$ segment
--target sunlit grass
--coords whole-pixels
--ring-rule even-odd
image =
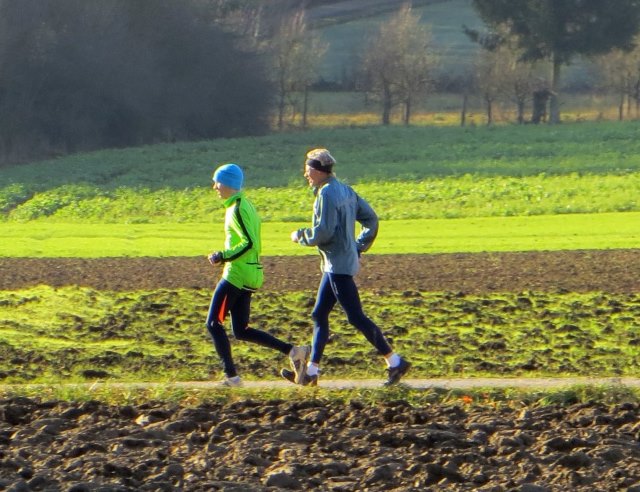
[[[371,180],[354,184],[354,189],[368,200],[382,220],[480,217],[640,211],[640,200],[637,195],[640,184],[640,172],[597,174],[573,172],[565,175],[543,174],[532,176],[486,176],[466,175],[454,177],[436,177],[425,179],[411,179],[408,169],[404,179],[390,180]],[[126,188],[103,190],[96,186],[82,185],[65,185],[35,195],[23,203],[23,187],[11,186],[0,192],[0,208],[13,208],[4,216],[7,222],[26,222],[36,220],[49,222],[80,223],[159,223],[216,222],[222,219],[221,202],[210,189],[204,187],[178,190],[168,188],[157,190]],[[287,187],[261,188],[248,188],[247,193],[258,209],[264,222],[298,222],[308,220],[313,200],[310,190],[301,184]],[[371,164],[371,173],[382,173],[384,168]]]
[[[358,388],[348,389],[298,388],[235,388],[231,391],[224,389],[191,388],[164,383],[152,386],[107,384],[61,385],[63,384],[0,386],[0,398],[28,397],[46,401],[69,401],[73,402],[100,401],[115,405],[138,405],[150,402],[165,402],[193,406],[204,404],[231,404],[235,402],[248,400],[266,402],[304,398],[312,398],[318,402],[350,404],[357,402],[366,405],[377,405],[381,403],[403,401],[412,406],[443,405],[467,409],[484,408],[494,411],[504,408],[520,408],[524,405],[539,407],[550,405],[568,406],[583,403],[599,402],[609,405],[640,401],[640,390],[623,386],[575,385],[560,389],[525,390],[517,388],[490,388],[460,389],[435,388],[431,389],[412,389],[403,385],[393,388],[366,389]]]
[[[414,219],[382,221],[377,239],[370,253],[376,254],[439,253],[498,251],[533,251],[579,249],[637,248],[640,235],[640,212],[621,213],[462,218],[454,219]],[[4,239],[0,244],[0,257],[80,257],[203,256],[221,247],[224,241],[221,217],[218,224],[208,223],[111,224],[30,222],[26,223],[0,223],[0,233]],[[309,225],[309,222],[268,222],[263,224],[263,256],[304,255],[316,254],[316,248],[304,248],[291,242],[289,238],[292,230]]]
[[[362,297],[372,319],[379,324],[396,349],[413,362],[412,378],[456,377],[524,377],[579,376],[598,377],[635,376],[639,361],[640,328],[637,322],[637,294],[521,292],[474,295],[430,292],[386,292],[384,296],[363,290]],[[41,383],[80,382],[97,378],[84,375],[84,371],[98,369],[104,372],[98,379],[108,382],[147,381],[162,382],[204,380],[220,377],[220,364],[204,324],[210,291],[189,289],[149,291],[109,292],[76,287],[54,288],[43,286],[15,291],[0,291],[0,381]],[[315,292],[282,293],[259,291],[253,301],[252,325],[267,330],[281,338],[297,344],[309,343],[312,333],[309,303]],[[323,372],[328,379],[364,379],[384,377],[384,363],[362,336],[355,335],[344,316],[332,316],[332,337],[323,359]],[[248,380],[279,379],[278,370],[288,364],[286,356],[259,346],[232,339],[234,356],[241,374]]]
[[[361,127],[365,127],[377,125],[381,124],[381,114],[374,112],[361,112],[359,113],[346,114],[340,113],[311,115],[308,119],[307,123],[309,128]],[[453,126],[460,125],[460,114],[453,112],[435,112],[431,113],[418,113],[412,116],[409,123],[414,126]],[[478,124],[485,124],[486,120],[484,116],[476,113],[473,113],[467,116],[466,123],[471,125]],[[402,125],[402,115],[396,112],[392,114],[392,125]],[[293,122],[300,124],[299,118]]]
[[[302,185],[302,157],[310,147],[327,146],[338,159],[337,174],[352,183],[382,180],[417,180],[468,175],[483,177],[519,177],[540,175],[564,175],[572,173],[617,174],[640,170],[640,143],[637,138],[638,126],[637,122],[609,123],[570,124],[553,126],[507,125],[493,127],[415,126],[328,128],[258,137],[157,145],[127,149],[115,149],[69,156],[60,159],[5,168],[0,176],[0,195],[12,195],[18,203],[30,200],[35,193],[71,185],[96,187],[103,194],[113,194],[119,189],[136,191],[169,189],[176,190],[208,188],[216,165],[223,162],[236,162],[245,168],[247,188],[269,188]],[[75,188],[69,198],[81,201],[95,196],[95,191]],[[0,211],[9,212],[16,204],[0,201]],[[46,209],[50,204],[46,201],[40,205]]]
[[[369,127],[381,124],[381,112],[368,111],[366,112],[342,113],[315,113],[307,116],[307,129],[351,127]],[[456,111],[436,110],[428,112],[418,112],[411,115],[410,126],[462,126],[462,108]],[[562,121],[566,123],[582,122],[611,121],[618,120],[618,111],[616,107],[596,108],[585,107],[563,112],[561,116]],[[485,111],[480,108],[476,108],[465,115],[464,125],[470,126],[487,125],[488,119]],[[517,113],[512,109],[504,109],[494,113],[492,124],[497,125],[510,125],[517,121]],[[398,126],[404,125],[402,112],[396,111],[391,113],[391,125]],[[294,119],[287,122],[294,127],[302,127],[302,118],[298,116]],[[529,115],[525,115],[526,122]]]

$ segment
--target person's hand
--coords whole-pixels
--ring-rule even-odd
[[[292,231],[290,236],[292,241],[295,243],[298,243],[299,241],[299,235],[298,230],[293,230],[295,231]]]
[[[213,265],[220,264],[222,261],[222,252],[214,252],[210,254],[209,253],[208,258],[209,262]]]

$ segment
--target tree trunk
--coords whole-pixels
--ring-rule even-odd
[[[624,94],[621,94],[618,109],[618,117],[619,121],[623,121],[624,117],[624,112],[625,98]]]
[[[517,104],[517,123],[521,125],[522,124],[524,123],[524,114],[525,100],[523,99],[518,99]]]
[[[388,88],[385,87],[384,92],[383,101],[382,124],[386,126],[390,124],[390,116],[392,104],[391,103],[391,94]]]
[[[282,130],[284,125],[284,113],[286,101],[285,100],[285,96],[284,92],[282,92],[279,97],[278,108],[278,121],[277,125],[279,130]]]
[[[487,125],[491,125],[493,123],[492,110],[493,109],[492,104],[493,100],[489,97],[485,97],[485,100],[487,104]]]
[[[304,90],[303,100],[302,121],[302,125],[303,129],[307,129],[307,124],[308,106],[309,94],[309,90],[307,85],[305,85]]]
[[[408,126],[410,122],[411,112],[411,102],[408,98],[405,102],[405,109],[403,118],[404,120],[404,124]]]
[[[554,53],[553,60],[553,67],[551,84],[550,107],[549,124],[556,124],[560,123],[560,112],[558,90],[560,83],[560,73],[561,65]]]
[[[466,123],[466,117],[468,101],[468,94],[465,92],[463,96],[462,106],[461,113],[461,121],[460,126],[464,127]]]
[[[535,124],[539,124],[541,122],[546,120],[547,112],[547,104],[551,94],[548,89],[544,89],[533,92],[533,106],[532,113],[531,122]]]

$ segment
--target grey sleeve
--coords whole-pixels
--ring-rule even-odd
[[[360,253],[367,251],[371,246],[376,238],[378,231],[379,223],[377,215],[369,203],[358,195],[357,198],[357,206],[356,219],[362,226],[360,233],[356,239],[356,243],[359,254]]]
[[[312,227],[300,229],[298,233],[299,237],[299,243],[306,246],[317,246],[329,242],[333,236],[336,226],[336,222],[335,205],[323,193],[319,193],[314,204],[314,223]]]

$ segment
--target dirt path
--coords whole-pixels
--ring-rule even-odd
[[[640,388],[640,378],[626,377],[600,377],[592,378],[586,377],[556,378],[549,377],[545,378],[455,378],[403,379],[402,384],[413,389],[465,389],[488,388],[512,388],[545,390],[565,388],[573,386],[621,386],[633,388]],[[146,383],[110,383],[96,382],[64,384],[60,387],[71,388],[84,388],[94,390],[105,388],[144,388],[215,389],[219,382],[214,381],[184,381],[167,383],[154,382]],[[320,379],[319,388],[336,390],[353,389],[373,389],[382,387],[384,381],[380,379]],[[243,381],[243,389],[260,389],[291,388],[292,384],[286,381],[264,380],[260,381]],[[0,391],[6,391],[17,388],[24,389],[46,387],[51,389],[51,385],[29,384],[22,385],[0,385]]]

